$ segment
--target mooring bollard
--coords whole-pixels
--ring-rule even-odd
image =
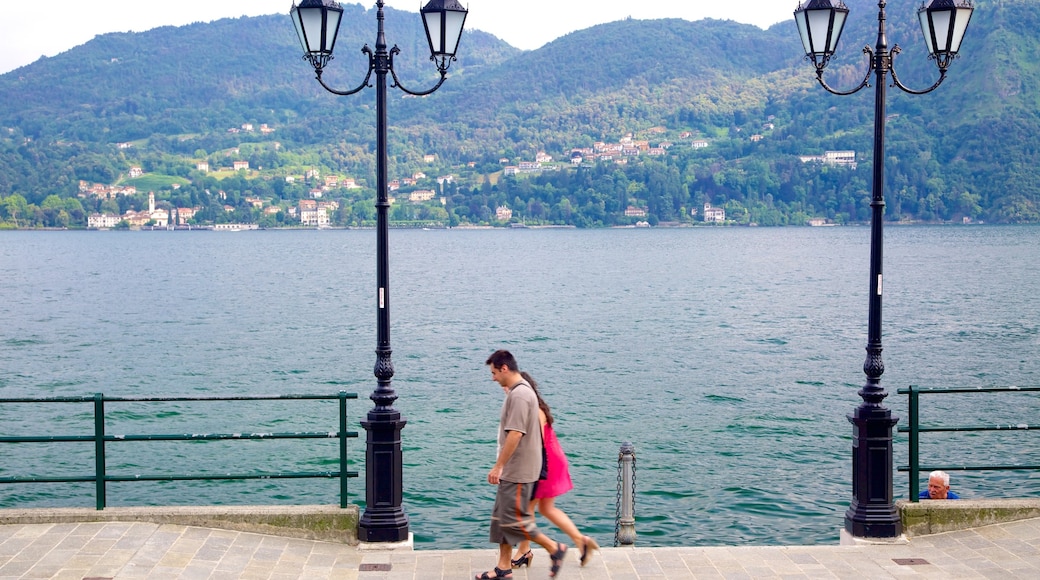
[[[634,513],[635,473],[635,453],[634,446],[629,442],[624,442],[620,449],[618,459],[617,509],[614,546],[623,545],[634,545],[636,536]]]

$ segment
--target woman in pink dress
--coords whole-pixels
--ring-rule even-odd
[[[522,372],[522,376],[532,387],[538,398],[540,421],[543,431],[543,441],[547,465],[547,477],[538,482],[531,506],[535,509],[570,537],[580,552],[580,563],[584,567],[591,558],[592,551],[600,548],[594,539],[583,535],[565,512],[555,506],[555,498],[565,493],[573,488],[567,460],[552,426],[553,418],[549,407],[542,397],[535,381],[528,373]],[[512,560],[512,567],[530,566],[533,557],[529,541],[524,541],[519,544],[516,558]]]

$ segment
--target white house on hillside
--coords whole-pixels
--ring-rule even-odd
[[[720,207],[714,207],[709,203],[705,203],[704,210],[703,221],[707,223],[722,223],[726,221],[725,210]]]

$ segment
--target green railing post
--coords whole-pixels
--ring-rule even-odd
[[[95,446],[96,454],[96,467],[95,471],[96,485],[96,510],[103,510],[106,505],[106,499],[105,440],[104,398],[102,393],[95,393],[94,398]]]
[[[348,499],[348,479],[347,475],[348,471],[347,454],[347,405],[346,407],[347,393],[341,390],[338,395],[339,405],[339,439],[340,465],[339,469],[340,473],[340,502],[341,508],[346,508]]]
[[[909,427],[909,466],[910,502],[918,502],[919,490],[919,386],[911,385],[908,397]]]

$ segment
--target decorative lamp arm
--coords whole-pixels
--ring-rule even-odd
[[[834,95],[845,96],[854,94],[865,88],[870,86],[870,75],[875,71],[874,56],[874,52],[871,47],[865,46],[863,50],[864,54],[868,55],[868,69],[862,82],[854,88],[848,91],[842,91],[836,90],[827,85],[823,78],[823,74],[824,66],[816,65],[816,77],[819,84],[826,90]]]
[[[430,89],[425,91],[413,91],[402,85],[396,74],[393,64],[393,60],[394,56],[400,53],[400,49],[395,45],[389,52],[389,70],[393,79],[392,88],[398,88],[409,95],[416,96],[425,96],[431,94],[440,88],[447,78],[447,66],[438,65],[438,70],[440,74],[440,78],[436,85]],[[453,56],[450,60],[455,60]]]
[[[373,52],[367,44],[360,50],[368,56],[369,64],[367,73],[361,84],[354,89],[345,91],[335,89],[326,84],[322,78],[322,74],[323,70],[319,68],[315,68],[316,78],[320,85],[330,93],[341,96],[347,96],[355,94],[366,88],[372,87],[369,81],[375,66],[375,61]]]
[[[890,68],[893,81],[892,86],[897,87],[907,93],[914,95],[921,95],[929,93],[935,90],[945,80],[947,72],[948,63],[939,62],[940,78],[930,87],[924,90],[915,90],[907,87],[900,82],[895,71],[894,62],[895,56],[902,51],[897,44],[892,50]]]

